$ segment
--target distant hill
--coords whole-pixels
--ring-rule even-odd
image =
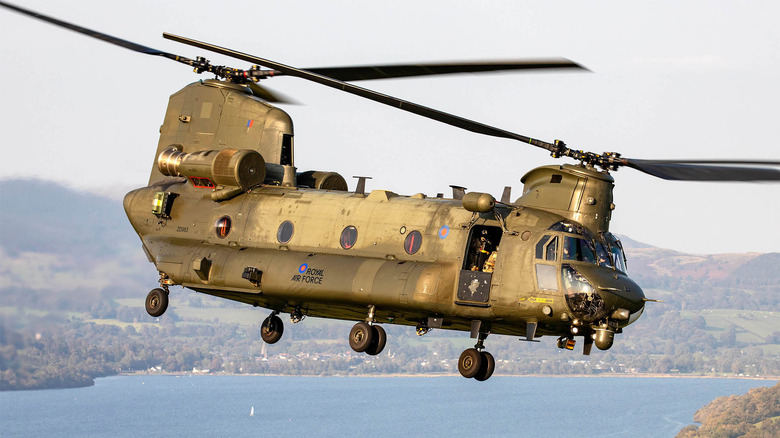
[[[0,229],[0,241],[7,254],[14,256],[28,252],[55,254],[66,256],[75,254],[84,259],[96,259],[119,256],[129,246],[138,246],[138,239],[127,220],[121,202],[95,195],[75,191],[52,182],[31,179],[21,180],[5,180],[0,185],[0,220],[3,225]]]
[[[0,292],[3,298],[3,305],[23,305],[30,302],[70,303],[89,306],[92,300],[97,301],[102,296],[133,296],[144,295],[156,284],[156,270],[146,259],[140,248],[141,243],[125,216],[121,202],[86,193],[81,193],[54,183],[37,180],[5,180],[0,186],[0,256],[3,260],[0,270]]]
[[[652,245],[641,242],[634,240],[627,236],[623,235],[618,235],[619,239],[620,239],[623,246],[625,250],[634,249],[649,248],[653,248]]]

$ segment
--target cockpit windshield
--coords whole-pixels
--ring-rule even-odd
[[[596,241],[596,248],[598,260],[598,265],[602,267],[607,267],[614,268],[614,265],[612,261],[612,257],[610,257],[610,253],[605,244],[600,241]]]
[[[627,272],[627,265],[625,256],[621,242],[615,236],[610,233],[604,233],[604,237],[609,247],[610,252],[614,261],[614,268],[622,272]]]
[[[602,267],[607,267],[626,273],[626,260],[620,240],[610,233],[600,233],[598,237],[594,237],[585,227],[572,221],[560,221],[551,226],[548,230],[561,232],[575,235],[565,235],[562,240],[563,254],[562,259],[566,261],[574,261],[595,264]],[[537,247],[537,252],[541,251]]]

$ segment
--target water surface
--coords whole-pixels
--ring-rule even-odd
[[[460,377],[287,377],[251,376],[116,376],[97,380],[94,387],[74,389],[5,392],[0,394],[0,435],[4,437],[21,436],[104,436],[127,437],[150,436],[358,436],[540,436],[544,437],[599,436],[673,437],[682,428],[691,423],[695,411],[718,396],[744,393],[754,387],[775,385],[774,381],[726,379],[597,377],[494,377],[482,383]],[[254,416],[248,415],[254,406]]]

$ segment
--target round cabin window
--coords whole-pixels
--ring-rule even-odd
[[[405,252],[411,255],[416,253],[420,249],[422,242],[422,236],[420,232],[415,230],[408,234],[405,240],[404,245]]]
[[[227,237],[231,229],[232,222],[229,216],[223,216],[216,221],[215,225],[215,229],[216,233],[219,238],[223,238]]]
[[[277,239],[280,243],[284,244],[288,243],[291,239],[293,235],[294,230],[294,226],[290,220],[282,222],[279,227],[277,233]]]
[[[357,231],[356,227],[352,226],[348,226],[342,231],[340,239],[340,244],[343,249],[351,249],[354,245],[357,239]]]

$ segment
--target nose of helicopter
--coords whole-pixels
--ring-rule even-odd
[[[577,271],[581,274],[591,283],[601,301],[601,310],[598,314],[620,321],[627,321],[629,325],[640,316],[644,308],[645,296],[640,286],[625,274],[610,268],[590,266],[577,266]],[[599,318],[602,316],[592,315]]]
[[[611,282],[607,286],[602,283],[597,288],[602,295],[611,295],[608,300],[605,296],[605,301],[612,302],[614,309],[625,309],[631,314],[637,313],[643,309],[645,302],[645,296],[642,289],[632,280],[626,276],[618,276],[615,282]]]

